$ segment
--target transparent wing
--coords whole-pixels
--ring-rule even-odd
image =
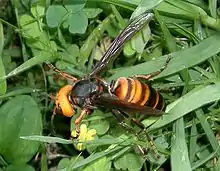
[[[145,106],[141,106],[133,103],[129,103],[124,101],[118,100],[118,99],[107,94],[105,94],[101,96],[96,100],[95,99],[95,103],[102,106],[112,109],[118,109],[132,114],[143,114],[149,116],[159,116],[164,114],[164,112],[160,110],[156,109],[151,108],[153,107]]]
[[[153,16],[153,14],[151,13],[144,13],[132,20],[131,21],[129,25],[116,37],[109,48],[105,53],[100,60],[93,68],[90,74],[89,73],[89,77],[96,76],[107,66],[109,62],[115,59],[125,43],[127,41],[137,32],[146,24],[149,23]]]

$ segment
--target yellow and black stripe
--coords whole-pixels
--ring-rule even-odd
[[[148,106],[153,108],[154,109],[165,110],[165,102],[159,92],[154,89],[149,85],[145,83],[143,83],[137,79],[122,77],[121,77],[117,79],[114,85],[114,92],[113,92],[119,99],[120,100],[131,103],[137,104],[141,106]]]

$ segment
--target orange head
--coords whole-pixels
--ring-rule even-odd
[[[62,87],[56,95],[55,103],[56,105],[54,111],[55,109],[55,113],[57,110],[60,111],[64,116],[68,117],[72,117],[74,115],[74,111],[73,104],[72,105],[69,99],[69,95],[71,92],[73,87],[71,86],[73,85],[64,85],[66,86]]]

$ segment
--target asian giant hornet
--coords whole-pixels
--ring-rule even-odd
[[[131,37],[148,23],[149,23],[153,16],[153,13],[144,13],[135,19],[131,21],[129,25],[116,37],[109,48],[105,53],[98,63],[94,66],[91,72],[85,77],[81,79],[78,79],[53,67],[53,65],[48,64],[54,71],[59,73],[62,76],[72,81],[72,85],[66,85],[60,89],[56,96],[55,103],[54,114],[58,111],[62,113],[65,116],[70,117],[74,115],[74,110],[77,106],[81,108],[81,112],[79,116],[75,121],[76,129],[79,134],[79,126],[82,119],[87,115],[91,113],[94,107],[101,106],[106,107],[112,109],[114,115],[117,117],[118,113],[138,113],[142,114],[146,116],[158,116],[162,115],[165,108],[165,103],[161,95],[154,89],[149,85],[140,81],[141,79],[148,80],[157,75],[161,73],[166,67],[171,58],[168,58],[166,62],[159,71],[145,75],[136,75],[132,77],[121,77],[108,83],[104,80],[98,77],[99,73],[105,69],[110,61],[114,60],[117,55],[126,41],[130,39]],[[140,127],[144,129],[144,127],[141,123],[134,120]]]

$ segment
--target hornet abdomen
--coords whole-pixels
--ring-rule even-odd
[[[120,100],[131,103],[137,104],[141,106],[148,106],[154,108],[152,109],[165,110],[165,102],[159,92],[157,91],[149,85],[138,80],[139,79],[133,78],[120,77],[112,84],[112,88],[113,92],[111,92],[119,98],[119,100]]]

